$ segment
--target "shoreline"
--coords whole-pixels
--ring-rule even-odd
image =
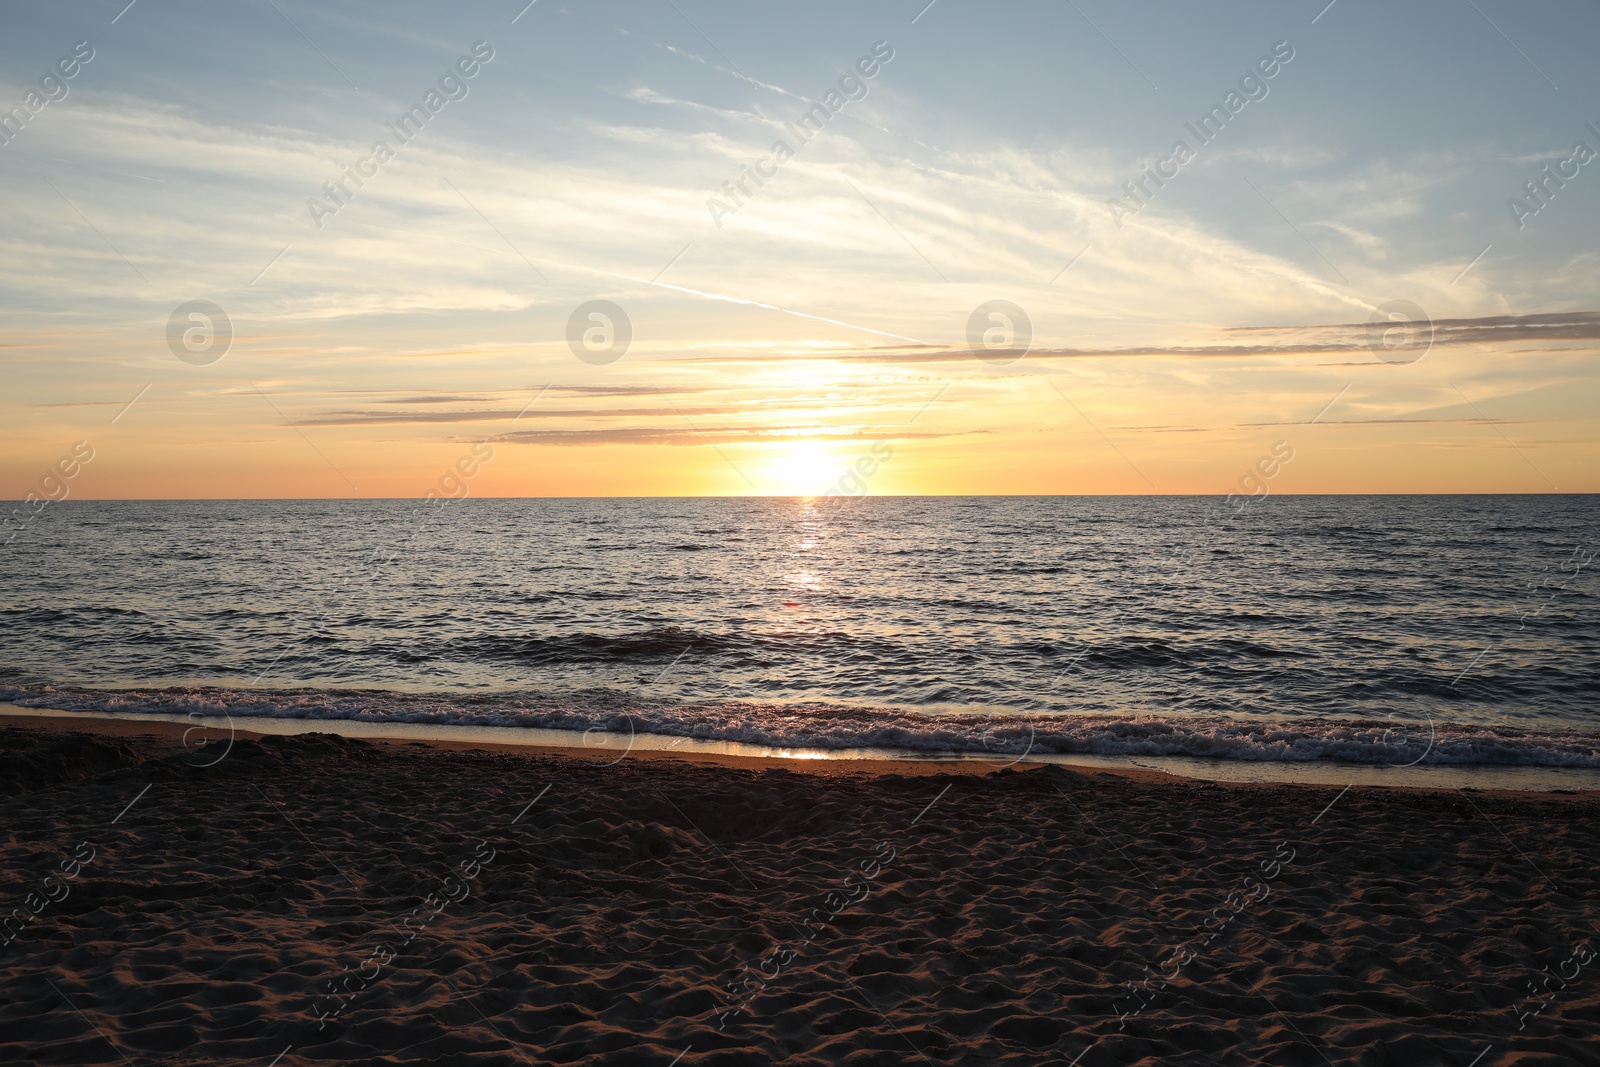
[[[993,709],[968,715],[911,709],[786,705],[635,706],[630,704],[521,703],[515,694],[426,693],[362,688],[239,689],[211,685],[101,688],[0,687],[0,714],[76,717],[221,724],[265,734],[322,731],[349,737],[463,742],[586,750],[618,756],[656,750],[809,761],[995,761],[1057,764],[1077,769],[1144,770],[1212,781],[1456,788],[1505,791],[1600,790],[1600,732],[1571,726],[1426,719],[1401,726],[1385,718],[1164,715],[1153,712],[1028,715]]]
[[[987,775],[1009,767],[1024,768],[1010,760],[956,759],[831,759],[749,755],[676,749],[634,749],[620,756],[602,749],[531,742],[518,743],[430,738],[365,733],[353,739],[383,747],[421,747],[451,752],[487,751],[492,753],[555,757],[604,766],[627,760],[673,762],[746,770],[776,769],[822,777],[849,775],[892,776]],[[75,712],[55,712],[50,709],[21,709],[0,703],[0,730],[15,727],[49,732],[57,730],[120,738],[152,738],[184,746],[184,737],[192,728],[209,728],[209,724],[192,724],[131,715],[114,717]],[[231,732],[237,740],[259,741],[266,737],[348,736],[325,727],[340,720],[295,720],[283,722],[309,725],[302,729],[267,732],[236,728]],[[1179,776],[1138,768],[1081,768],[1083,774],[1115,774],[1135,781],[1176,780]]]
[[[1006,761],[952,760],[821,760],[674,750],[638,749],[619,757],[607,751],[577,746],[442,739],[416,739],[400,735],[366,734],[354,739],[383,747],[421,747],[451,752],[482,752],[550,756],[603,765],[622,760],[667,761],[750,770],[775,768],[828,777],[846,773],[888,775],[987,774],[1008,765]],[[13,727],[50,731],[58,730],[121,738],[151,738],[183,745],[184,735],[196,727],[177,722],[131,716],[113,717],[73,712],[50,713],[47,709],[21,709],[34,714],[20,714],[0,704],[0,730]],[[308,724],[308,728],[269,733],[237,728],[232,733],[237,740],[259,741],[267,737],[348,736],[324,727],[335,720],[285,720]],[[1133,770],[1133,777],[1171,777],[1161,773]]]
[[[732,743],[707,744],[706,748],[591,747],[532,740],[510,742],[491,739],[408,736],[403,729],[385,734],[384,727],[407,727],[406,723],[361,723],[359,733],[337,729],[351,720],[325,719],[274,719],[261,722],[272,729],[229,728],[235,739],[258,741],[266,737],[332,736],[388,747],[422,747],[453,752],[475,751],[555,757],[611,767],[625,760],[672,762],[746,770],[777,769],[820,777],[885,776],[989,775],[1008,769],[1021,773],[1052,766],[1087,776],[1114,776],[1131,782],[1200,784],[1232,789],[1291,787],[1303,789],[1325,789],[1349,786],[1398,792],[1432,793],[1473,792],[1528,797],[1600,797],[1600,785],[1561,784],[1501,787],[1454,782],[1418,783],[1416,773],[1391,782],[1355,781],[1366,767],[1340,767],[1326,782],[1286,776],[1227,777],[1186,774],[1113,757],[993,759],[971,756],[838,756],[821,752],[798,755],[751,754],[714,750]],[[0,730],[12,727],[49,731],[59,729],[108,737],[158,739],[184,747],[187,734],[202,731],[192,739],[197,747],[207,732],[221,735],[215,719],[185,720],[140,713],[104,714],[21,707],[0,703]],[[1481,777],[1452,768],[1438,768],[1422,773],[1464,778]],[[1251,766],[1256,772],[1274,768]]]

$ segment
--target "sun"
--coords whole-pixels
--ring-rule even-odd
[[[821,441],[796,440],[777,447],[763,471],[764,490],[771,494],[807,497],[820,496],[837,481],[844,471],[841,463]]]

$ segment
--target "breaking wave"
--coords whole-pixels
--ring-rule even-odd
[[[1283,763],[1331,762],[1397,765],[1476,765],[1600,768],[1600,735],[1428,721],[1317,718],[1267,721],[1199,717],[994,714],[941,714],[809,704],[772,705],[743,702],[688,704],[635,703],[610,694],[554,699],[533,694],[424,694],[365,689],[266,689],[203,687],[92,689],[0,685],[0,699],[20,706],[88,713],[154,714],[534,728],[581,732],[595,729],[781,747],[832,750],[871,748],[928,754],[1084,754],[1131,757],[1175,756]]]

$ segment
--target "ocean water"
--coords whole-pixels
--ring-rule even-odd
[[[828,749],[879,747],[908,751],[1183,756],[1264,761],[1600,767],[1600,628],[1596,624],[1596,498],[1553,496],[1266,497],[1237,512],[1215,497],[471,500],[424,506],[415,501],[67,502],[53,505],[0,551],[0,701],[57,709],[605,730]]]

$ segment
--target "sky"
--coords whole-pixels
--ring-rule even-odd
[[[1232,493],[1600,491],[1597,349],[1600,336],[1600,157],[1600,7],[1575,0],[1172,2],[657,2],[312,3],[308,0],[0,2],[0,318],[0,494],[95,498]]]

